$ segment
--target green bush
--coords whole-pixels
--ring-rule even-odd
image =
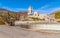
[[[60,11],[56,11],[58,12],[55,12],[55,17],[56,19],[60,19]]]
[[[5,23],[3,20],[3,19],[0,18],[0,25],[6,24]]]
[[[58,21],[59,22],[60,24],[60,21]]]
[[[0,21],[0,25],[6,24],[4,22]]]
[[[32,21],[37,21],[41,20],[41,21],[46,19],[35,18],[37,17],[30,17],[34,20]]]

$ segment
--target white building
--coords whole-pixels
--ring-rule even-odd
[[[32,13],[32,8],[33,7],[29,6],[28,11],[28,15],[31,15]]]
[[[45,19],[45,21],[51,22],[55,22],[54,14],[39,14],[39,12],[35,11],[36,12],[31,12],[33,11],[31,5],[28,9],[28,17],[37,17],[35,18]]]
[[[39,13],[38,12],[34,12],[33,15],[35,16],[39,16]]]
[[[43,18],[47,15],[45,14],[39,14],[39,12],[35,11],[36,12],[31,12],[33,11],[31,6],[29,6],[28,11],[28,16],[30,17],[34,17],[42,19],[45,19]]]

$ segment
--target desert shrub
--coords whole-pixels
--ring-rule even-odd
[[[58,12],[55,12],[55,17],[56,19],[60,19],[60,11],[56,11]]]
[[[39,21],[40,20],[41,21],[46,19],[35,18],[37,17],[30,17],[34,20],[32,21]]]
[[[6,24],[5,23],[0,17],[0,25]]]
[[[59,22],[60,24],[60,21],[58,21]]]

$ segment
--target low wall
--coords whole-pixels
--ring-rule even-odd
[[[41,21],[15,21],[15,25],[22,25],[20,24],[27,26],[25,25],[29,25],[29,28],[32,30],[60,30],[60,24],[56,23],[48,23]]]
[[[45,22],[43,21],[15,21],[15,25],[26,24],[32,24],[36,23]]]
[[[33,25],[32,26],[31,24],[30,29],[35,30],[60,30],[60,24],[35,24]]]
[[[15,25],[26,24],[56,24],[58,22],[52,22],[40,21],[15,21]]]

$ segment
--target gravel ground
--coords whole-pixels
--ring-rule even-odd
[[[41,32],[32,31],[24,30],[19,27],[12,26],[8,26],[0,25],[0,38],[60,38],[60,34],[53,34],[55,33],[51,34],[45,34]]]

